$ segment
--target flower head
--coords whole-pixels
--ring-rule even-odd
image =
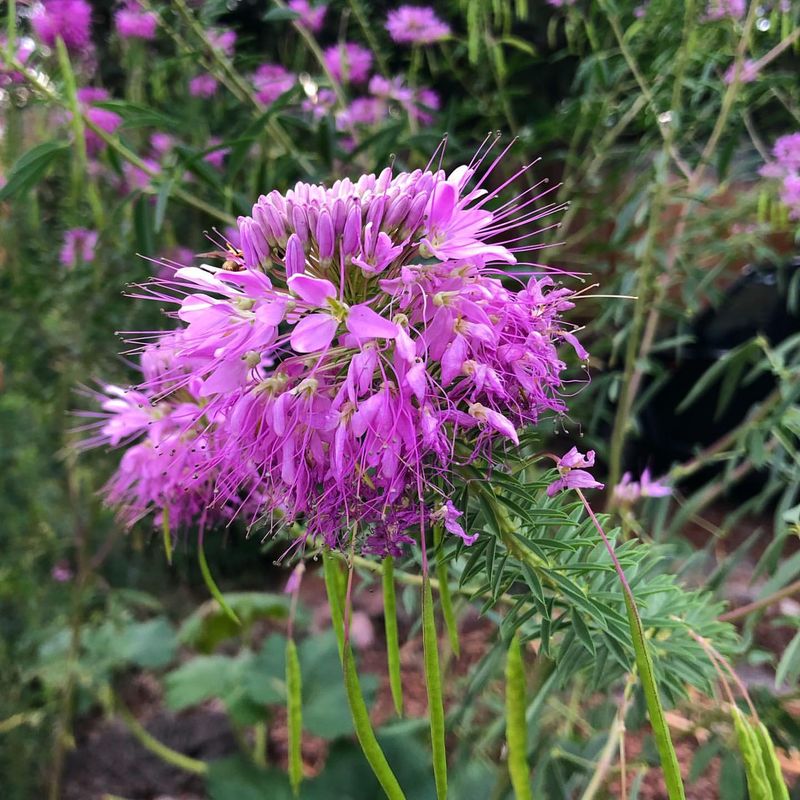
[[[388,13],[386,27],[390,36],[396,43],[431,44],[447,38],[451,32],[450,27],[438,18],[432,7],[404,5]]]
[[[261,103],[270,104],[292,88],[296,82],[296,77],[279,64],[262,64],[251,77],[256,90],[256,97]]]
[[[367,48],[355,43],[345,42],[328,47],[324,52],[325,65],[333,77],[338,81],[358,84],[366,82],[370,74],[373,60],[372,54]]]
[[[125,4],[114,15],[115,28],[119,36],[124,39],[134,39],[151,40],[155,38],[158,21],[158,17],[156,13],[144,10],[136,0],[126,0]]]
[[[66,269],[71,269],[80,263],[91,263],[94,259],[98,235],[96,231],[80,228],[66,230],[60,254],[60,262]]]
[[[36,6],[31,17],[31,25],[36,35],[46,46],[54,47],[57,38],[61,38],[69,51],[78,53],[86,51],[91,43],[90,33],[91,25],[91,5],[85,0],[46,0],[41,4]]]
[[[595,458],[595,453],[592,449],[584,455],[578,451],[574,446],[562,457],[557,462],[557,467],[560,477],[546,488],[548,496],[552,496],[565,489],[584,488],[604,488],[604,484],[597,482],[587,469],[594,466]]]
[[[207,73],[203,73],[189,80],[189,92],[192,97],[199,97],[205,99],[212,97],[216,93],[218,86],[218,80],[212,75]]]
[[[638,481],[633,481],[630,472],[624,473],[620,482],[614,487],[613,494],[616,501],[623,505],[631,505],[643,497],[648,498],[656,498],[668,496],[672,493],[672,489],[661,480],[653,480],[650,475],[649,469],[645,469]]]
[[[324,4],[313,5],[309,0],[289,0],[288,4],[288,8],[299,15],[298,23],[312,32],[318,33],[322,28],[327,10],[327,6]]]
[[[114,133],[122,123],[122,118],[113,111],[93,105],[110,99],[108,92],[104,89],[96,87],[81,87],[76,93],[79,105],[90,122],[107,133]],[[90,156],[96,156],[106,147],[106,143],[98,133],[87,127],[84,132],[87,151]]]
[[[709,0],[706,10],[705,17],[707,20],[716,21],[728,18],[729,19],[738,20],[744,16],[746,9],[746,0]]]
[[[213,46],[222,52],[225,56],[229,58],[233,56],[235,49],[235,44],[237,40],[237,35],[235,31],[228,29],[216,29],[208,32],[208,39]]]
[[[752,83],[757,79],[759,72],[757,63],[751,59],[746,59],[741,64],[738,74],[738,79],[739,83],[744,84]],[[736,63],[734,62],[729,67],[724,74],[723,79],[726,84],[733,83],[736,73]]]
[[[528,228],[559,209],[554,205],[536,206],[551,190],[536,183],[506,204],[497,204],[499,189],[483,188],[505,151],[481,172],[493,145],[450,174],[438,169],[361,176],[357,181],[339,180],[330,187],[300,183],[284,194],[274,191],[257,199],[250,215],[238,219],[239,243],[229,238],[222,265],[189,266],[144,287],[144,295],[171,305],[182,327],[159,336],[143,350],[143,383],[125,395],[113,389],[96,441],[138,441],[126,454],[108,497],[127,505],[129,519],[168,506],[171,520],[236,516],[278,524],[303,523],[307,536],[323,538],[330,546],[346,546],[354,528],[366,552],[397,553],[416,530],[436,523],[468,544],[474,540],[448,496],[454,461],[479,457],[491,460],[500,447],[516,445],[520,429],[566,409],[560,394],[564,365],[556,349],[572,338],[560,316],[572,306],[571,292],[541,274],[510,278],[501,268],[538,246],[527,240],[538,231]]]

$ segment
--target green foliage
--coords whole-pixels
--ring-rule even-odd
[[[111,332],[162,328],[159,308],[121,297],[122,289],[153,274],[150,262],[180,244],[201,252],[211,248],[203,232],[234,222],[261,192],[378,169],[423,167],[447,130],[446,167],[467,161],[490,128],[520,136],[507,169],[542,154],[556,203],[571,200],[560,230],[545,231],[544,264],[564,266],[592,285],[571,315],[592,353],[592,382],[570,399],[569,433],[581,433],[616,482],[624,468],[623,454],[644,435],[650,400],[695,345],[694,321],[707,308],[727,310],[736,320],[763,304],[751,296],[734,309],[723,290],[745,262],[781,262],[798,238],[776,184],[757,175],[775,137],[795,130],[800,113],[796,44],[797,12],[755,7],[748,19],[708,21],[704,3],[652,0],[641,15],[633,2],[581,2],[558,9],[521,0],[456,0],[436,6],[454,33],[437,46],[391,48],[379,9],[367,3],[331,2],[321,44],[363,39],[384,76],[403,74],[410,87],[436,86],[443,109],[422,126],[399,107],[354,134],[336,129],[340,103],[319,120],[299,109],[329,85],[287,8],[267,5],[245,24],[220,0],[180,15],[179,4],[163,5],[158,43],[142,44],[146,70],[118,40],[98,42],[96,74],[79,58],[37,50],[27,84],[4,83],[0,203],[0,544],[0,771],[9,800],[44,796],[69,736],[52,736],[75,715],[112,713],[114,692],[141,670],[161,681],[167,708],[179,712],[212,701],[224,709],[242,742],[271,726],[280,708],[298,709],[283,633],[290,599],[267,590],[283,580],[271,566],[287,543],[261,545],[238,529],[207,533],[204,550],[193,545],[194,533],[140,523],[128,532],[97,497],[120,453],[76,454],[73,410],[91,403],[75,391],[102,376],[123,386],[136,380]],[[511,797],[502,745],[509,725],[516,764],[530,765],[536,798],[577,796],[590,781],[615,712],[614,698],[642,655],[651,656],[658,702],[683,704],[689,685],[712,697],[716,675],[697,636],[731,659],[766,672],[779,690],[796,685],[800,669],[797,616],[773,614],[774,598],[796,594],[800,562],[790,545],[800,531],[800,336],[779,340],[760,329],[719,354],[674,406],[716,424],[764,381],[772,387],[724,437],[668,469],[677,498],[647,501],[600,516],[630,584],[642,624],[631,636],[626,599],[607,553],[580,505],[569,493],[547,499],[543,490],[552,477],[534,454],[563,451],[545,419],[524,441],[517,462],[497,452],[498,469],[473,461],[454,479],[453,496],[479,540],[469,549],[445,534],[429,554],[435,577],[421,602],[418,552],[383,567],[387,649],[393,702],[401,712],[404,644],[425,635],[430,685],[436,682],[432,651],[445,628],[451,645],[441,651],[444,697],[431,716],[437,768],[434,778],[426,722],[412,717],[373,729],[368,715],[379,686],[344,643],[343,577],[325,555],[334,631],[309,634],[311,615],[301,605],[296,620],[302,730],[330,743],[323,772],[299,785],[299,798],[376,798],[381,786],[355,742],[351,706],[373,762],[415,799],[442,795],[446,740],[449,796]],[[798,747],[800,730],[780,695],[753,695],[766,727],[735,716],[741,755],[729,752],[729,730],[704,708],[686,711],[710,736],[694,753],[689,784],[720,757],[720,798],[786,798],[774,747]],[[209,765],[207,791],[211,798],[289,797],[298,780],[298,726],[292,725],[292,781],[274,764],[266,766],[247,750]],[[78,112],[76,87],[107,85],[114,97],[97,105],[120,116],[122,123],[87,170],[83,143],[93,129]],[[247,96],[248,76],[262,59],[311,77],[265,107]],[[239,25],[239,50],[228,68],[213,59],[191,23],[195,15],[202,25]],[[95,226],[100,234],[95,261],[66,269],[58,263],[64,230]],[[740,616],[742,639],[720,618],[737,573],[752,575],[754,610]],[[491,631],[476,663],[464,669],[464,625],[478,613]],[[149,180],[130,180],[154,153],[149,138],[158,131],[176,140]],[[723,77],[737,55],[763,62],[755,80],[730,88]],[[185,84],[200,69],[216,75],[221,87],[209,102],[188,96]],[[504,658],[509,640],[537,651],[524,676]],[[730,532],[748,523],[750,513],[767,523],[730,546]],[[638,695],[627,720],[629,729],[644,724],[645,697]],[[357,564],[361,587],[371,587],[379,565]],[[770,632],[787,639],[783,653],[764,649]],[[27,19],[10,17],[10,36],[28,34]],[[783,297],[796,310],[800,283],[796,275]],[[228,151],[220,170],[205,159],[217,147]],[[752,493],[735,490],[743,476],[756,479]],[[697,548],[697,525],[714,532]],[[345,102],[362,90],[344,86]]]

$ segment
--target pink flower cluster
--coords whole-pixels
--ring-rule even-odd
[[[46,0],[41,4],[36,6],[31,16],[31,26],[41,42],[50,47],[55,46],[56,40],[59,36],[69,51],[84,54],[91,46],[91,5],[85,0]]]
[[[431,44],[447,38],[451,32],[450,27],[438,18],[433,8],[404,5],[388,13],[386,27],[392,40],[400,44]]]
[[[762,167],[761,174],[766,177],[778,179],[781,183],[780,196],[781,202],[788,207],[790,219],[800,220],[800,132],[779,137],[775,142],[772,153],[774,160]]]
[[[83,228],[74,228],[66,231],[60,254],[60,263],[67,269],[71,269],[81,263],[91,263],[94,259],[98,236],[97,231],[90,230]]]
[[[122,123],[122,118],[113,111],[98,107],[94,104],[110,100],[109,93],[104,89],[97,87],[83,87],[77,90],[77,99],[82,110],[90,122],[107,133],[114,133]],[[99,134],[87,127],[84,132],[87,152],[91,156],[96,156],[106,147],[106,143]]]
[[[360,84],[366,82],[372,69],[373,57],[371,51],[360,44],[349,42],[343,42],[329,47],[324,51],[324,59],[326,67],[336,81],[347,83]]]
[[[318,33],[322,28],[327,9],[325,4],[314,5],[307,0],[289,0],[287,7],[299,15],[298,22],[313,33]]]
[[[119,36],[124,39],[134,39],[151,40],[155,38],[158,21],[158,16],[153,12],[144,10],[136,0],[127,0],[125,4],[115,13],[114,18],[116,30]]]
[[[718,21],[724,19],[728,19],[737,20],[742,18],[746,11],[746,0],[710,0],[706,9],[705,18],[710,21]]]
[[[173,523],[214,516],[284,524],[297,521],[332,546],[345,546],[355,530],[362,548],[373,553],[396,553],[419,527],[437,524],[469,543],[476,537],[462,528],[462,513],[449,499],[454,465],[494,454],[504,443],[518,445],[518,430],[565,410],[560,345],[566,342],[584,359],[586,353],[560,318],[572,306],[570,289],[556,286],[543,269],[516,259],[543,246],[529,241],[561,206],[540,202],[551,190],[539,182],[503,204],[497,197],[514,179],[489,180],[507,150],[488,161],[494,142],[449,175],[435,168],[337,181],[331,188],[300,183],[283,195],[275,191],[260,197],[249,216],[239,218],[240,250],[228,243],[223,264],[186,267],[142,287],[142,296],[173,305],[180,329],[151,335],[142,353],[144,382],[135,390],[108,389],[94,443],[124,444],[133,441],[107,491],[111,502],[125,504],[129,520],[166,507]]]

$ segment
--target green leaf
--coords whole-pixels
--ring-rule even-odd
[[[795,686],[800,676],[800,631],[793,638],[785,650],[776,669],[775,682],[776,689],[783,684],[790,686]]]
[[[250,760],[242,756],[230,757],[210,763],[206,781],[207,794],[210,800],[271,800],[291,800],[292,794],[285,775],[278,770],[272,769],[265,770],[258,767]]]
[[[508,756],[507,760],[509,773],[516,800],[532,800],[530,781],[530,771],[527,760],[526,687],[524,664],[519,636],[515,635],[510,642],[506,664],[506,738],[508,749]]]
[[[0,191],[0,202],[21,195],[41,180],[49,168],[59,160],[69,149],[69,144],[62,142],[45,142],[30,149],[17,160],[8,173],[7,181]]]
[[[165,697],[167,706],[174,710],[179,710],[202,702],[213,697],[222,697],[227,688],[231,673],[236,661],[226,655],[197,656],[167,675],[165,682],[166,693]]]
[[[262,16],[262,20],[270,22],[277,21],[293,21],[300,18],[300,14],[290,9],[277,7],[269,10]]]
[[[117,639],[116,646],[121,659],[144,668],[155,669],[166,666],[174,660],[177,651],[178,643],[174,628],[166,618],[159,617],[148,621],[127,626]]]
[[[258,620],[282,620],[288,616],[290,600],[286,596],[263,592],[233,592],[224,594],[226,604],[240,622],[235,622],[218,604],[216,600],[210,600],[198,608],[183,624],[179,632],[179,641],[207,653],[213,651],[219,643],[232,637],[242,635]]]

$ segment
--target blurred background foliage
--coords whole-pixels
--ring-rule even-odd
[[[543,232],[542,263],[562,266],[587,288],[573,316],[592,355],[590,384],[579,373],[568,419],[539,432],[559,453],[571,439],[596,450],[609,486],[648,467],[675,486],[671,499],[606,498],[610,524],[654,630],[683,611],[734,660],[779,748],[786,776],[798,797],[798,723],[800,531],[800,335],[797,212],[776,174],[761,174],[777,138],[800,130],[800,6],[795,2],[730,3],[501,0],[450,0],[434,7],[453,32],[441,42],[405,47],[392,42],[383,23],[393,3],[331,0],[318,33],[281,2],[141,3],[160,20],[152,40],[120,36],[111,3],[96,0],[90,48],[61,51],[32,30],[35,5],[10,4],[1,82],[3,187],[0,191],[0,541],[0,780],[5,798],[208,796],[215,799],[289,796],[284,705],[285,570],[274,567],[283,545],[246,539],[234,529],[210,538],[206,551],[217,580],[246,624],[233,632],[206,596],[190,532],[185,532],[170,567],[148,521],[126,532],[98,496],[119,455],[111,452],[78,453],[75,410],[91,403],[85,392],[105,379],[125,385],[136,378],[114,333],[167,325],[158,308],[123,297],[124,289],[158,272],[157,260],[215,249],[261,192],[383,169],[424,166],[446,134],[445,166],[465,163],[491,130],[518,137],[507,170],[541,156],[535,175],[559,184],[558,199],[571,201],[560,228]],[[446,651],[453,798],[511,797],[503,761],[502,669],[505,637],[516,628],[533,642],[526,723],[537,798],[620,796],[617,746],[624,722],[636,733],[644,721],[644,702],[627,680],[630,644],[602,628],[622,606],[611,573],[578,568],[570,603],[518,577],[525,569],[478,510],[473,522],[487,532],[472,554],[443,550],[441,577],[469,591],[453,597],[461,634],[461,657]],[[376,797],[378,790],[354,743],[318,578],[307,579],[297,620],[303,681],[305,797]],[[711,697],[715,676],[696,641],[676,638],[663,644],[659,666],[690,794],[734,800],[747,796],[741,759],[731,748],[734,727]],[[393,719],[384,679],[365,678],[383,745],[410,797],[431,797],[423,702],[412,690],[420,655],[414,556],[400,570],[410,589],[399,597],[408,716]],[[528,529],[557,564],[598,564],[602,557],[589,530],[578,529],[574,505],[560,499]],[[347,40],[370,50],[375,76],[403,81],[392,88],[335,81],[320,61],[321,49]],[[627,797],[662,797],[652,740],[646,733],[628,738]],[[357,607],[363,629],[362,668],[382,675],[374,575],[364,562]],[[291,79],[276,93],[256,78],[261,64],[281,64]],[[96,247],[65,259],[69,230],[96,231]],[[517,487],[535,512],[545,508],[540,474]],[[730,602],[741,640],[715,619]],[[215,84],[210,96],[195,96],[189,82],[204,75]],[[221,29],[237,32],[230,54],[211,42]],[[75,89],[102,86],[108,95],[84,102]],[[711,595],[672,590],[673,575]]]

